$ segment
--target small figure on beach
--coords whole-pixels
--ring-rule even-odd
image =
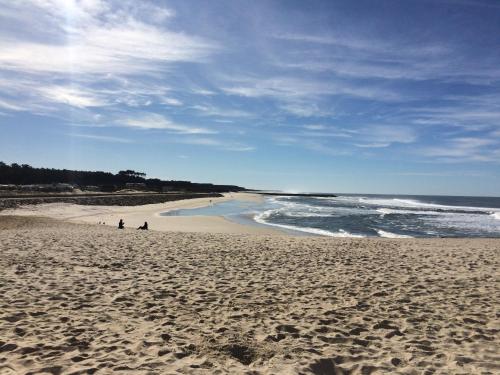
[[[123,219],[120,219],[120,220],[118,224],[118,229],[124,229],[124,223]]]
[[[148,223],[146,222],[145,221],[143,226],[140,226],[136,229],[141,230],[148,230]]]

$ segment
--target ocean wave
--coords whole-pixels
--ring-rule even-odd
[[[268,202],[279,207],[279,212],[286,216],[295,217],[325,217],[334,216],[357,215],[364,215],[372,213],[370,210],[364,209],[357,207],[348,207],[335,205],[325,206],[298,202],[282,201],[272,197]]]
[[[312,210],[310,209],[317,210],[331,210],[331,207],[325,207],[313,205],[305,203],[301,203],[286,201],[282,201],[277,199],[273,199],[268,202],[275,204],[291,209],[300,210]]]
[[[454,228],[465,232],[476,231],[480,231],[486,233],[500,233],[500,212],[497,211],[488,215],[453,214],[455,215],[429,217],[426,222],[432,222],[432,225],[438,228]]]
[[[400,210],[397,210],[385,208],[380,208],[376,210],[376,211],[380,213],[382,217],[389,214],[396,214],[401,213]]]
[[[379,198],[363,196],[351,196],[345,195],[334,197],[310,197],[320,201],[329,201],[333,203],[344,203],[356,205],[378,206],[385,207],[391,207],[410,210],[414,209],[420,213],[443,212],[450,211],[456,213],[495,214],[499,213],[498,208],[494,208],[473,206],[461,206],[449,205],[426,202],[414,199],[404,198]],[[312,204],[279,201],[282,199],[288,199],[292,197],[279,197],[274,201],[281,204],[289,204],[298,208],[303,207],[314,208],[319,209],[323,208],[330,209],[334,207],[338,209],[338,206],[320,206]],[[407,214],[412,212],[403,212]]]
[[[433,212],[442,212],[467,213],[488,214],[497,209],[483,207],[461,206],[446,205],[430,203],[409,199],[391,198],[393,199],[373,198],[359,197],[358,202],[363,204],[410,209],[415,209],[422,213],[426,209],[437,210]]]
[[[317,200],[328,200],[333,203],[348,204],[354,205],[359,207],[359,205],[366,210],[370,208],[370,206],[378,206],[383,207],[376,210],[383,214],[392,214],[396,213],[405,214],[428,214],[449,213],[447,212],[457,213],[489,214],[498,210],[494,208],[467,206],[458,206],[438,204],[420,201],[414,199],[392,198],[377,198],[358,196],[339,196],[334,198],[324,198],[318,197]]]
[[[428,203],[414,199],[407,199],[403,197],[376,197],[358,196],[321,197],[296,199],[273,197],[269,202],[266,213],[257,215],[255,220],[266,225],[272,225],[286,229],[333,237],[361,237],[338,229],[343,228],[359,232],[356,228],[361,227],[359,231],[367,236],[376,236],[392,238],[407,237],[396,233],[402,231],[427,236],[456,236],[460,235],[471,236],[489,236],[493,234],[500,234],[500,209],[474,206],[469,206],[469,201],[457,201],[461,206],[454,206],[443,204]],[[369,235],[370,227],[375,231]],[[374,228],[381,228],[388,229],[380,231]],[[366,226],[366,230],[361,229]]]
[[[410,199],[392,198],[388,199],[380,198],[373,198],[359,197],[359,202],[366,204],[372,205],[385,206],[404,207],[419,208],[458,208],[460,207],[442,205],[438,204],[428,203]]]
[[[386,208],[378,208],[380,209],[376,209],[376,211],[382,214],[381,216],[392,214],[414,215],[433,215],[444,214],[457,213],[454,211],[437,211],[415,210],[402,210]],[[469,210],[465,212],[469,213]]]
[[[271,211],[290,217],[327,217],[331,216],[336,208],[332,207],[328,207],[316,206],[305,203],[298,203],[296,202],[282,201],[274,199],[268,202],[280,207]]]
[[[282,213],[284,216],[293,217],[329,217],[332,215],[326,214],[317,213],[311,212],[292,212],[282,211]]]
[[[288,207],[283,207],[276,210],[276,212],[285,216],[292,217],[326,217],[339,216],[362,215],[367,215],[373,212],[369,210],[356,208],[346,207],[312,207],[304,210]]]
[[[376,229],[376,230],[380,237],[389,238],[413,238],[412,236],[406,235],[402,235],[393,233],[386,231],[384,231],[380,229]]]
[[[268,222],[266,219],[270,217],[272,213],[277,210],[269,210],[253,216],[255,221],[261,224],[273,226],[282,228],[294,231],[298,231],[308,233],[332,237],[343,237],[362,238],[366,236],[360,235],[352,234],[342,229],[337,232],[333,232],[326,230],[317,228],[307,227],[303,227],[291,225],[281,224]]]

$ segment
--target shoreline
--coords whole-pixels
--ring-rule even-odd
[[[307,237],[351,238],[438,238],[436,237],[411,237],[380,230],[377,236],[351,234],[342,230],[336,232],[310,227],[300,227],[263,221],[260,214],[255,216],[249,215],[227,215],[222,211],[213,210],[203,211],[201,215],[161,215],[170,211],[196,209],[208,207],[212,203],[216,204],[230,201],[253,202],[257,204],[265,201],[265,196],[255,193],[240,192],[236,193],[226,193],[217,197],[210,196],[201,198],[192,198],[152,204],[127,206],[122,203],[113,206],[95,205],[84,205],[68,203],[46,203],[34,205],[25,205],[0,211],[0,216],[32,216],[51,218],[66,222],[97,225],[106,223],[106,226],[117,227],[120,219],[124,220],[126,230],[134,230],[148,221],[149,230],[165,232],[220,233],[264,235],[281,235]],[[475,238],[477,237],[445,237],[443,238]],[[477,238],[498,238],[493,236],[489,237],[478,236]]]
[[[213,233],[251,234],[262,235],[290,235],[290,233],[263,225],[251,225],[229,220],[221,216],[161,216],[160,213],[181,209],[188,209],[199,208],[208,206],[210,202],[217,203],[233,200],[256,202],[261,202],[265,199],[258,194],[246,193],[226,193],[221,197],[213,197],[186,199],[155,204],[131,206],[90,206],[67,203],[52,203],[21,206],[14,209],[8,209],[0,212],[0,217],[4,215],[15,216],[35,216],[51,218],[68,222],[99,225],[99,223],[104,223],[108,226],[116,227],[120,219],[124,220],[126,229],[136,229],[147,221],[150,230],[166,232],[190,232]]]

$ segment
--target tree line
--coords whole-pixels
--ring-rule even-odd
[[[245,189],[234,185],[218,185],[207,183],[194,183],[189,181],[163,180],[155,178],[146,178],[146,174],[132,170],[126,170],[120,171],[116,174],[108,172],[96,171],[83,171],[63,169],[45,168],[36,168],[26,164],[21,164],[13,163],[9,165],[0,161],[0,184],[28,185],[39,184],[45,184],[66,183],[83,188],[89,186],[96,186],[102,191],[115,191],[124,188],[128,183],[144,184],[148,190],[159,191],[167,190],[197,192],[219,192],[240,191]]]

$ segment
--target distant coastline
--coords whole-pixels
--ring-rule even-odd
[[[336,197],[338,196],[334,194],[316,193],[293,193],[273,192],[262,192],[256,191],[255,193],[263,195],[274,196],[279,196],[300,197],[318,197],[329,198]]]

